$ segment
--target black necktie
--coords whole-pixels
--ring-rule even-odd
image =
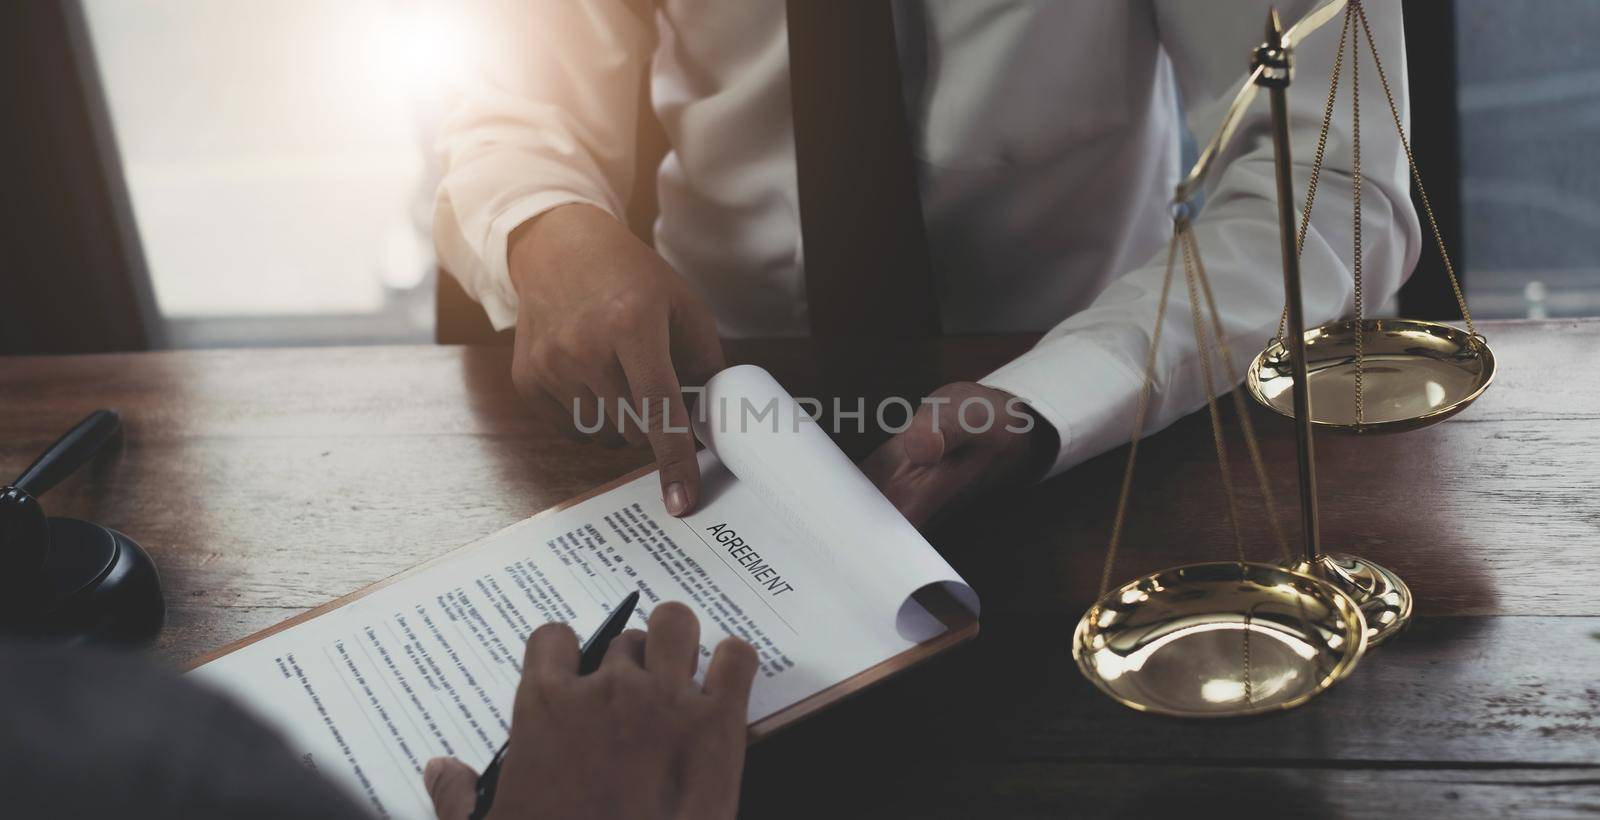
[[[889,0],[787,0],[791,90],[808,308],[813,336],[819,341],[844,338],[923,340],[939,335],[939,317],[931,283],[929,257]]]

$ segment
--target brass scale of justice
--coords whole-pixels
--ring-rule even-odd
[[[1126,466],[1097,601],[1080,620],[1073,637],[1073,655],[1084,675],[1111,698],[1136,710],[1185,717],[1225,717],[1264,713],[1297,707],[1350,674],[1367,649],[1396,634],[1412,616],[1412,595],[1400,577],[1368,559],[1323,551],[1319,536],[1312,429],[1354,433],[1402,432],[1429,426],[1459,412],[1482,394],[1494,376],[1494,358],[1483,336],[1476,332],[1426,195],[1361,0],[1329,0],[1284,32],[1275,10],[1268,17],[1266,41],[1254,52],[1251,74],[1225,114],[1224,121],[1174,195],[1174,229]],[[1285,558],[1277,564],[1247,561],[1213,378],[1212,347],[1231,386],[1240,383],[1190,222],[1194,196],[1256,95],[1264,87],[1270,104],[1286,303],[1277,336],[1251,364],[1244,383],[1253,399],[1295,422],[1303,543],[1300,557],[1289,554],[1241,390],[1231,391],[1271,533]],[[1156,356],[1176,262],[1181,258],[1235,551],[1235,560],[1184,565],[1140,577],[1113,588],[1110,583],[1123,528],[1155,373]],[[1399,138],[1467,329],[1418,320],[1362,317],[1359,70],[1363,38],[1384,89]],[[1354,212],[1354,318],[1304,330],[1299,264],[1349,45]],[[1341,14],[1343,24],[1304,207],[1296,230],[1287,107],[1293,45]]]

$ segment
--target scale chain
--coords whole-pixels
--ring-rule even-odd
[[[1129,504],[1138,449],[1146,421],[1150,396],[1154,386],[1157,355],[1170,292],[1180,232],[1184,220],[1180,217],[1175,224],[1174,234],[1170,243],[1162,287],[1158,303],[1154,327],[1144,369],[1144,377],[1137,403],[1129,454],[1125,468],[1100,584],[1099,596],[1103,597],[1108,592]]]
[[[1215,388],[1215,383],[1211,363],[1212,348],[1208,342],[1205,323],[1203,319],[1200,292],[1203,273],[1191,223],[1185,221],[1177,225],[1177,236],[1182,243],[1185,279],[1189,297],[1194,334],[1201,367],[1205,393],[1229,522],[1234,538],[1236,558],[1242,573],[1246,562],[1238,505]],[[1247,704],[1253,702],[1253,676],[1251,670],[1251,634],[1248,610],[1245,614],[1245,628],[1242,632],[1242,656],[1244,697]],[[1207,284],[1205,289],[1208,302],[1213,308],[1215,350],[1230,378],[1235,371],[1226,344],[1226,337]],[[1258,478],[1264,481],[1264,472],[1258,472]],[[1270,506],[1270,494],[1263,498]]]
[[[1285,559],[1291,557],[1281,525],[1274,497],[1254,430],[1249,409],[1242,390],[1234,389],[1231,393],[1243,435],[1274,541]],[[1225,331],[1193,229],[1185,232],[1185,239],[1193,253],[1196,272],[1209,311],[1224,367],[1224,372],[1229,384],[1236,385],[1240,383],[1231,348],[1227,345]]]
[[[1211,349],[1208,342],[1194,266],[1194,257],[1188,236],[1191,231],[1186,221],[1180,230],[1185,278],[1188,291],[1196,346],[1201,367],[1205,396],[1210,418],[1213,442],[1217,453],[1221,481],[1224,492],[1228,517],[1234,539],[1236,556],[1241,565],[1245,562],[1242,536],[1238,515],[1236,498],[1216,395],[1211,359]]]
[[[1363,394],[1364,358],[1363,261],[1362,226],[1362,170],[1359,67],[1360,61],[1359,36],[1350,41],[1352,134],[1351,150],[1352,158],[1353,232],[1353,304],[1355,327],[1355,376],[1354,397],[1356,413],[1356,431],[1364,431],[1364,398]],[[1360,8],[1360,2],[1356,0],[1347,10]]]
[[[1352,14],[1347,6],[1331,76],[1329,91],[1325,105],[1308,185],[1307,199],[1303,207],[1296,245],[1296,256],[1302,256],[1310,223],[1310,218],[1315,201],[1336,102],[1347,36],[1351,28]],[[1281,344],[1286,333],[1287,315],[1287,304],[1281,312],[1275,341]]]
[[[1329,87],[1296,242],[1296,255],[1303,254],[1322,169],[1340,82],[1347,39],[1351,56],[1352,172],[1353,297],[1355,356],[1354,396],[1357,432],[1364,430],[1364,381],[1365,349],[1362,224],[1362,172],[1359,68],[1361,39],[1365,39],[1382,87],[1412,178],[1469,336],[1481,342],[1482,336],[1477,331],[1427,194],[1361,0],[1350,0],[1345,11]],[[1286,306],[1281,315],[1274,341],[1282,347],[1286,332],[1287,312]],[[1353,21],[1359,23],[1361,30],[1352,37]]]
[[[1160,338],[1168,305],[1177,254],[1181,248],[1195,338],[1230,527],[1233,533],[1236,559],[1241,567],[1246,563],[1237,497],[1229,464],[1211,362],[1212,346],[1209,341],[1201,305],[1202,293],[1212,321],[1217,353],[1231,385],[1237,374],[1211,286],[1207,278],[1190,222],[1182,216],[1176,219],[1142,383],[1135,415],[1134,428],[1101,579],[1100,598],[1108,593],[1130,501],[1138,447],[1147,418],[1150,396],[1155,386],[1155,374]],[[1233,390],[1236,406],[1271,528],[1281,552],[1289,554],[1280,527],[1262,459],[1242,396]],[[1246,628],[1242,637],[1244,697],[1247,703],[1253,701],[1250,630]]]
[[[1237,561],[1245,562],[1236,491],[1231,474],[1217,402],[1211,360],[1212,345],[1208,340],[1201,305],[1202,296],[1211,319],[1217,354],[1229,384],[1236,384],[1238,371],[1227,345],[1225,330],[1191,224],[1185,217],[1176,218],[1150,345],[1146,358],[1143,381],[1136,406],[1130,450],[1120,489],[1100,585],[1100,596],[1109,591],[1129,506],[1139,443],[1147,420],[1151,393],[1154,389],[1156,361],[1178,254],[1182,254],[1196,341],[1229,518],[1234,537]],[[1242,394],[1233,389],[1233,401],[1274,541],[1285,558],[1289,552],[1251,418]]]
[[[1296,256],[1303,256],[1304,249],[1322,170],[1340,83],[1345,50],[1348,41],[1351,61],[1353,240],[1353,302],[1355,329],[1355,385],[1354,396],[1357,431],[1363,430],[1364,420],[1364,331],[1362,221],[1361,215],[1362,177],[1360,134],[1359,36],[1349,37],[1360,0],[1351,0],[1345,11],[1326,100],[1300,224],[1296,239]],[[1275,341],[1282,347],[1287,325],[1287,305],[1281,312]]]

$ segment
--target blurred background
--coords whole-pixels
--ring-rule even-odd
[[[81,0],[165,340],[172,346],[421,341],[432,340],[434,261],[429,230],[432,190],[437,180],[431,133],[467,61],[465,34],[444,0]]]
[[[0,245],[28,282],[20,290],[35,301],[0,328],[0,352],[189,347],[423,342],[435,339],[436,278],[429,227],[438,163],[432,152],[435,126],[469,71],[472,55],[462,4],[438,0],[38,0],[6,10],[6,90],[12,122],[0,148],[19,169],[28,210],[8,205]],[[1416,151],[1476,316],[1486,318],[1600,315],[1600,170],[1593,160],[1600,127],[1600,51],[1587,46],[1600,25],[1600,4],[1587,0],[1406,0]],[[1428,318],[1456,318],[1453,302],[1431,249],[1402,299],[1403,313]],[[46,239],[67,247],[40,259]]]
[[[1454,0],[1458,84],[1454,94],[1459,117],[1461,243],[1473,312],[1488,317],[1551,317],[1600,315],[1600,113],[1600,49],[1593,48],[1595,33],[1600,31],[1600,4],[1589,0]]]

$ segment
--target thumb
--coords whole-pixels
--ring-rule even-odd
[[[962,448],[973,436],[960,421],[959,414],[960,403],[971,396],[962,391],[942,387],[921,404],[907,429],[900,434],[908,461],[915,466],[931,466],[941,461],[946,455]]]
[[[439,757],[428,761],[423,774],[424,784],[431,798],[439,820],[466,820],[475,808],[478,773],[454,757]]]

